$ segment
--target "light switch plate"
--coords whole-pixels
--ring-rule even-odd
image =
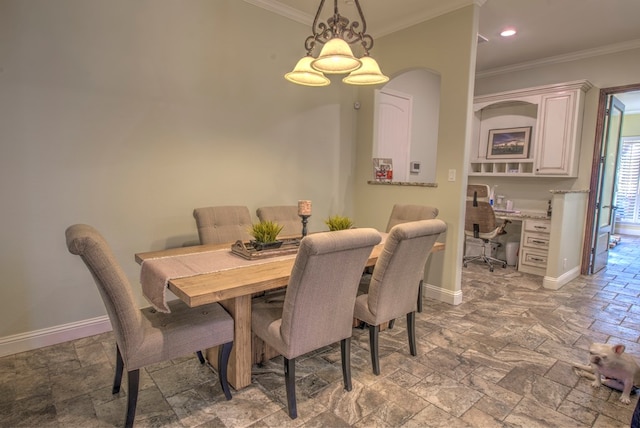
[[[454,169],[449,169],[448,174],[448,181],[453,182],[456,180],[456,170]]]

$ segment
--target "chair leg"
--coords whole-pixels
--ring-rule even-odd
[[[418,290],[418,294],[417,311],[421,313],[423,310],[423,303],[422,299],[423,295],[423,280],[421,279],[419,283]]]
[[[205,359],[203,355],[202,351],[197,351],[196,353],[200,362],[200,364],[205,364]]]
[[[378,346],[379,326],[375,326],[369,325],[370,350],[372,363],[373,372],[376,376],[380,374],[380,370],[378,350]]]
[[[126,415],[125,426],[127,428],[133,427],[137,403],[139,384],[139,369],[128,371],[128,398]]]
[[[118,345],[116,345],[116,368],[113,387],[112,390],[112,394],[117,394],[120,390],[121,382],[123,373],[124,365],[122,357]]]
[[[351,391],[352,389],[351,375],[350,362],[350,355],[351,341],[350,337],[345,339],[341,340],[341,356],[343,376],[344,383],[346,391]]]
[[[287,400],[288,410],[289,415],[291,419],[296,419],[297,417],[296,397],[295,386],[295,358],[291,359],[284,358],[284,364],[285,380]]]
[[[395,319],[393,319],[388,322],[388,329],[393,329],[395,323]]]
[[[228,382],[227,371],[229,358],[232,348],[234,342],[229,342],[219,347],[218,352],[218,369],[219,381],[221,385],[222,389],[227,400],[230,400],[232,397],[229,386]]]
[[[417,354],[416,342],[415,333],[415,312],[410,312],[406,314],[407,324],[407,329],[409,344],[410,352],[412,356],[416,356]]]

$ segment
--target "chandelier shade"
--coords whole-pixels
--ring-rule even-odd
[[[351,72],[361,67],[361,61],[354,56],[348,43],[342,39],[338,38],[333,38],[324,45],[317,59],[311,62],[311,65],[314,69],[327,74],[341,74]]]
[[[373,58],[366,56],[359,59],[363,65],[358,69],[353,71],[342,80],[345,83],[356,85],[369,85],[386,83],[390,79],[382,73],[377,62]]]
[[[320,72],[312,68],[311,63],[314,59],[312,56],[306,56],[300,59],[294,68],[294,70],[286,74],[285,73],[285,78],[289,81],[293,83],[309,86],[326,86],[330,84],[330,80]]]
[[[312,25],[312,35],[305,40],[306,56],[299,60],[293,71],[285,74],[285,78],[293,83],[310,86],[325,86],[331,83],[325,74],[350,74],[343,79],[344,83],[359,85],[371,85],[385,83],[390,79],[382,73],[377,62],[369,56],[369,52],[373,45],[373,37],[366,33],[367,25],[359,1],[353,0],[360,19],[351,21],[338,12],[338,0],[334,0],[334,13],[324,22],[318,23],[325,1],[321,0]],[[357,47],[364,54],[359,58],[355,56],[352,47]],[[317,53],[317,49],[322,46],[318,55],[314,57],[314,49]]]

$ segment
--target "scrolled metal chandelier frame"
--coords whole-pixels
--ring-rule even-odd
[[[339,13],[338,6],[338,0],[334,0],[334,14],[328,18],[326,23],[318,22],[326,0],[321,0],[312,25],[312,34],[305,39],[306,56],[299,60],[292,72],[286,74],[285,78],[294,83],[309,86],[327,86],[331,81],[324,74],[341,74],[350,73],[342,81],[346,83],[357,85],[372,85],[386,82],[390,79],[381,72],[378,64],[369,54],[374,42],[373,37],[366,33],[367,26],[365,18],[358,0],[354,1],[360,20],[351,21]],[[360,45],[364,53],[362,57],[358,58],[353,55],[351,45]],[[313,50],[322,43],[323,46],[317,58],[313,56]]]

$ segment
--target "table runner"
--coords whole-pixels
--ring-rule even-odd
[[[156,310],[166,313],[170,312],[166,302],[166,292],[169,280],[173,279],[234,269],[252,265],[264,264],[286,259],[295,258],[297,254],[292,254],[264,259],[254,260],[248,260],[235,255],[229,249],[223,249],[183,255],[154,258],[143,261],[141,268],[140,279],[143,295]]]

